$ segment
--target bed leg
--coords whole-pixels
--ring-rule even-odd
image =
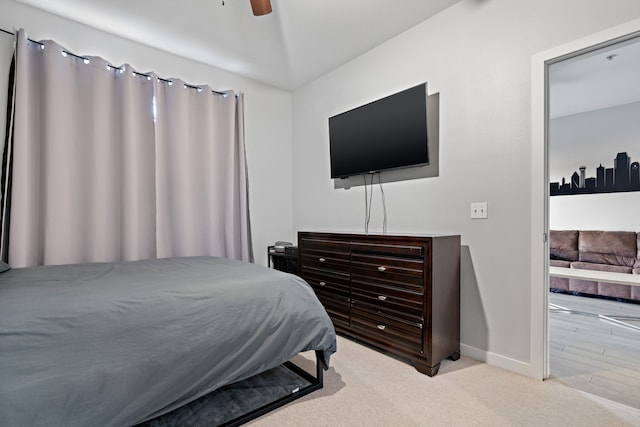
[[[321,389],[323,385],[324,385],[322,380],[323,380],[322,364],[321,359],[322,361],[322,352],[318,350],[316,350],[316,378]]]

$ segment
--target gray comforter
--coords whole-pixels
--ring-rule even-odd
[[[336,347],[335,332],[330,320],[309,286],[298,277],[256,265],[221,258],[192,257],[117,263],[102,263],[13,269],[0,274],[0,426],[128,426],[161,415],[224,385],[243,379],[283,363],[301,351],[322,350],[325,369]]]

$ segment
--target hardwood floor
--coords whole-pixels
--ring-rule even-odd
[[[555,293],[550,293],[549,299],[550,305],[549,319],[550,325],[550,362],[551,380],[560,382],[574,388],[636,408],[640,408],[640,304],[630,304],[607,300]]]

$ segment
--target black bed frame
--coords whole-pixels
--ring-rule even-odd
[[[312,392],[323,388],[323,371],[321,363],[322,356],[320,351],[315,351],[316,361],[316,377],[310,374],[290,361],[284,363],[283,366],[295,374],[309,382],[311,384],[296,390],[290,394],[280,398],[265,405],[224,423],[219,426],[232,427],[239,426],[257,418],[300,398]]]
[[[218,420],[208,419],[207,421],[201,420],[207,423],[206,427],[214,426],[217,427],[231,427],[240,426],[317,390],[323,388],[322,351],[315,350],[316,362],[316,377],[290,361],[284,363],[275,368],[285,369],[297,379],[298,386],[290,392],[287,390],[283,390],[280,397],[270,402],[264,399],[265,404],[254,409],[246,408],[247,412],[231,419],[223,420]],[[146,427],[157,425],[154,421],[171,414],[170,413],[136,425],[133,427]],[[177,427],[172,421],[165,421],[158,425]],[[233,383],[212,393],[224,392],[225,387],[232,387]],[[243,380],[233,384],[239,384],[247,380]],[[258,376],[264,374],[264,372],[255,375]],[[179,407],[176,411],[180,411]]]

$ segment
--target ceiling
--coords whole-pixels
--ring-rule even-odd
[[[253,16],[249,0],[223,0],[202,0],[191,0],[178,2],[143,0],[15,0],[21,3],[42,9],[57,15],[151,46],[288,90],[293,90],[334,69],[447,8],[461,0],[272,0],[273,13],[259,17]]]
[[[549,114],[551,118],[561,117],[640,101],[640,36],[636,38],[576,56],[554,64],[549,67]]]
[[[273,13],[258,17],[252,14],[249,0],[223,0],[200,0],[190,0],[180,3],[152,0],[15,0],[20,2],[117,35],[287,90],[294,90],[392,38],[462,0],[271,0]],[[552,64],[549,71],[550,117],[558,117],[640,101],[640,40],[636,39]]]

